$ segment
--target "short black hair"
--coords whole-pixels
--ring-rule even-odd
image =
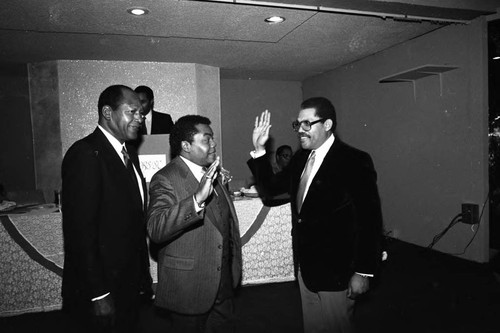
[[[321,97],[314,97],[306,100],[302,102],[301,106],[301,110],[310,108],[314,108],[316,112],[316,116],[325,120],[331,119],[333,123],[332,128],[332,132],[335,131],[337,124],[335,107],[333,105],[327,98]]]
[[[291,151],[292,152],[293,152],[292,148],[288,145],[281,145],[281,146],[277,148],[276,153],[277,156],[281,155],[282,152],[287,149]]]
[[[142,93],[144,93],[150,101],[154,99],[154,94],[152,90],[152,89],[147,86],[142,85],[137,87],[134,90],[137,94]]]
[[[211,121],[206,117],[198,115],[187,115],[182,117],[177,120],[172,128],[170,135],[170,140],[171,156],[174,157],[178,156],[180,154],[182,147],[181,148],[182,141],[186,141],[192,144],[194,135],[198,133],[198,128],[197,130],[196,125],[201,124],[210,125]]]
[[[130,87],[123,85],[113,85],[106,88],[100,95],[98,101],[98,109],[99,117],[101,117],[101,112],[102,108],[106,105],[111,106],[112,110],[116,110],[120,106],[123,99],[123,94],[124,90],[128,90],[133,91]]]

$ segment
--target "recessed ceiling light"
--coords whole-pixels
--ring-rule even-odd
[[[127,11],[128,13],[133,15],[136,16],[140,16],[147,15],[149,12],[149,10],[145,8],[139,7],[128,8]]]
[[[280,16],[273,16],[266,18],[264,21],[267,23],[272,24],[276,24],[281,23],[285,21],[285,18]]]

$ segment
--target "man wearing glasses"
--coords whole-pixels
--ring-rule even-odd
[[[276,165],[273,169],[274,173],[277,173],[283,170],[289,163],[293,154],[292,149],[289,145],[283,145],[279,147],[278,147],[276,151]]]
[[[302,149],[295,153],[288,167],[274,176],[269,160],[265,156],[265,145],[269,137],[271,113],[266,110],[255,121],[253,136],[254,150],[248,164],[265,195],[275,195],[285,192],[290,194],[292,217],[292,232],[294,260],[302,300],[304,332],[353,332],[352,317],[356,298],[369,290],[369,282],[376,272],[381,258],[380,239],[382,224],[382,216],[376,180],[376,173],[371,157],[367,154],[344,143],[335,136],[336,120],[335,108],[327,98],[315,97],[303,101],[297,120],[291,125],[297,133]]]

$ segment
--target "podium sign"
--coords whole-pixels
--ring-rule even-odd
[[[146,135],[142,137],[142,141],[138,149],[138,152],[141,170],[145,178],[147,183],[149,183],[153,175],[170,161],[170,153],[169,134],[162,134],[160,135]]]

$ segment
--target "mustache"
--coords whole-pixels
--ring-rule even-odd
[[[298,133],[298,137],[300,138],[303,137],[310,138],[310,136],[306,133]]]

